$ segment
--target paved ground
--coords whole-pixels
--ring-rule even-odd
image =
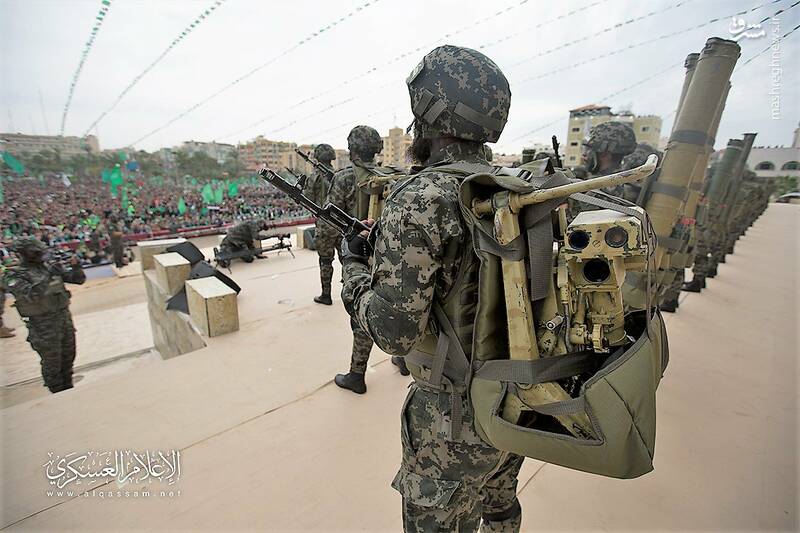
[[[333,373],[345,369],[350,338],[343,324],[348,319],[339,305],[329,308],[305,303],[318,289],[313,253],[301,252],[296,260],[261,261],[234,271],[245,287],[239,307],[249,314],[239,333],[212,339],[205,349],[79,386],[73,390],[0,410],[2,433],[2,524],[25,530],[250,530],[387,531],[400,529],[399,497],[388,485],[399,463],[398,414],[409,379],[400,376],[381,351],[374,350],[365,397],[347,393],[330,384]],[[796,530],[797,526],[798,240],[800,207],[774,204],[738,244],[735,252],[702,294],[684,294],[679,313],[667,317],[671,349],[670,367],[659,391],[659,423],[655,472],[637,480],[621,481],[583,474],[528,459],[519,480],[525,531],[617,531],[624,530],[715,531]],[[50,495],[43,465],[49,451],[62,456],[74,451],[127,450],[181,450],[181,478],[162,495],[154,489],[148,497],[116,497],[116,491],[137,488],[130,482],[118,489],[116,481],[80,495]],[[96,493],[114,489],[115,496],[102,498]]]

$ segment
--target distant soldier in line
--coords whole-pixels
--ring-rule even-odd
[[[333,273],[333,262],[335,253],[342,238],[337,231],[319,220],[316,225],[314,241],[319,260],[321,289],[321,294],[314,298],[314,302],[325,305],[332,305],[331,288]],[[328,195],[331,185],[331,178],[315,169],[309,178],[304,191],[307,196],[319,205],[324,206],[328,201]],[[313,155],[316,160],[332,169],[332,164],[336,156],[334,149],[329,144],[318,144],[314,149]]]
[[[40,355],[42,372],[45,386],[53,393],[72,388],[73,364],[76,352],[75,331],[69,309],[70,294],[63,283],[83,284],[86,278],[77,257],[73,256],[70,267],[47,261],[47,246],[34,237],[26,237],[15,243],[15,249],[20,258],[20,265],[9,269],[2,278],[2,286],[15,296],[15,307],[26,323],[29,333],[27,339],[33,349]]]
[[[591,129],[588,137],[583,144],[583,158],[587,179],[611,174],[620,170],[624,157],[634,152],[637,145],[635,135],[631,127],[623,122],[611,121],[599,124]],[[622,198],[626,193],[625,185],[604,189],[602,191]],[[632,192],[627,196],[633,196]]]
[[[254,241],[259,240],[261,231],[267,229],[268,225],[263,221],[245,221],[237,224],[230,228],[220,245],[220,252],[224,254],[227,253],[233,253],[245,250],[255,250]],[[246,256],[241,258],[244,262],[250,263],[254,261],[254,258],[264,258],[266,257],[258,253],[250,256]],[[220,265],[227,266],[227,260],[225,265],[220,261]]]
[[[328,201],[344,210],[349,214],[363,220],[368,218],[369,195],[358,189],[356,166],[369,169],[377,167],[374,161],[375,155],[383,150],[383,141],[376,130],[368,126],[360,125],[352,129],[348,136],[349,155],[353,165],[337,172],[334,176],[329,195]],[[353,334],[353,344],[350,369],[348,374],[336,374],[335,379],[336,385],[359,394],[366,393],[365,375],[369,357],[373,344],[372,340],[355,321],[351,319],[351,327]],[[402,358],[393,358],[393,363],[397,365],[405,376],[409,373]]]
[[[660,164],[663,153],[650,145],[646,143],[639,143],[633,152],[623,158],[620,169],[623,170],[628,170],[639,167],[645,163],[649,155],[657,155]],[[623,191],[623,198],[631,202],[636,203],[642,188],[642,184],[638,182],[625,184]],[[648,180],[654,180],[656,175],[654,174],[648,177]]]

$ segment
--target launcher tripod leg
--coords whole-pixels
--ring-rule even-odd
[[[517,261],[502,259],[502,272],[507,315],[510,358],[514,360],[534,360],[540,358],[534,326],[533,314],[528,290],[526,269],[524,260]],[[549,382],[530,386],[518,385],[519,399],[509,396],[503,407],[503,418],[513,423],[518,422],[522,410],[527,409],[525,404],[534,406],[571,399],[570,395],[557,383]],[[496,210],[494,217],[495,230],[498,241],[502,244],[509,244],[521,234],[518,215],[507,204]],[[558,420],[569,432],[578,437],[593,436],[591,421],[585,413],[576,414],[555,416]]]

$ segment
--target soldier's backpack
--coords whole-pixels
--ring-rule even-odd
[[[521,237],[504,246],[496,237],[492,217],[478,218],[472,210],[473,201],[489,198],[496,192],[505,190],[522,193],[569,183],[568,171],[554,170],[546,160],[533,162],[516,169],[478,168],[468,164],[453,164],[435,169],[463,177],[460,192],[462,213],[471,234],[476,259],[465,260],[454,286],[443,301],[435,304],[432,312],[439,332],[430,334],[406,359],[414,377],[428,385],[450,393],[450,430],[461,427],[461,398],[466,396],[471,403],[475,428],[483,440],[498,449],[578,470],[618,478],[634,478],[651,471],[655,444],[656,414],[655,393],[668,361],[667,337],[663,321],[657,310],[629,314],[624,324],[631,341],[607,354],[586,351],[522,361],[509,359],[509,335],[501,257],[526,258],[531,304],[535,311],[553,283],[553,210],[564,198],[523,208],[519,215]],[[526,406],[535,416],[513,424],[503,417],[504,403],[519,400],[522,389],[570,381],[579,384],[563,400]],[[644,217],[643,212],[581,194],[578,199],[631,216]],[[556,421],[571,417],[587,420],[592,429],[579,437]],[[477,302],[468,296],[477,292]]]
[[[381,166],[360,162],[352,164],[358,190],[356,217],[363,219],[378,219],[382,211],[385,199],[394,183],[406,174],[402,169],[390,166]]]

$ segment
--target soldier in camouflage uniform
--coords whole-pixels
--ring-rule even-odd
[[[29,332],[28,341],[41,358],[42,374],[45,386],[53,393],[72,388],[73,364],[76,352],[75,331],[69,309],[70,294],[63,283],[83,284],[86,277],[75,255],[69,269],[60,264],[46,262],[46,245],[31,236],[16,243],[15,248],[21,260],[20,266],[9,268],[2,280],[2,286],[15,296],[15,307],[26,323]]]
[[[331,288],[333,273],[333,262],[335,253],[341,240],[341,236],[335,229],[321,221],[317,221],[314,241],[319,259],[321,290],[321,295],[314,298],[314,302],[326,305],[332,305]],[[315,169],[308,181],[304,190],[309,198],[319,205],[324,206],[328,201],[328,196],[331,184],[331,178]],[[336,156],[334,149],[329,144],[318,144],[314,149],[313,155],[316,160],[332,169],[332,163]]]
[[[116,267],[120,268],[124,266],[124,253],[123,238],[125,226],[124,227],[124,222],[120,221],[112,220],[109,225],[110,237],[110,244],[112,249],[113,259]]]
[[[359,394],[366,393],[365,375],[369,357],[373,344],[372,339],[364,332],[356,321],[351,320],[351,327],[353,335],[353,343],[350,370],[348,374],[337,374],[334,381],[340,387],[348,389]],[[330,203],[339,207],[350,215],[366,219],[366,213],[360,212],[358,207],[366,204],[360,196],[365,194],[358,189],[354,166],[348,166],[347,168],[337,171],[332,181],[328,199]],[[376,130],[368,126],[361,125],[353,128],[348,136],[348,148],[350,158],[354,165],[369,167],[375,165],[374,158],[383,148],[383,141]]]
[[[225,253],[232,253],[247,250],[251,250],[256,249],[253,242],[260,239],[260,231],[267,229],[268,225],[262,221],[244,221],[230,228],[220,245],[220,252]],[[240,258],[245,262],[252,263],[255,257],[260,258],[266,257],[259,254]],[[228,261],[221,261],[219,265],[228,266]]]
[[[464,282],[460,267],[478,260],[474,256],[469,230],[462,216],[458,196],[463,175],[446,170],[448,165],[466,165],[477,172],[491,170],[481,143],[496,142],[506,122],[510,106],[510,88],[504,75],[490,59],[475,50],[444,45],[428,53],[407,79],[415,122],[411,154],[422,166],[413,167],[409,178],[397,184],[387,199],[375,235],[373,266],[370,270],[364,257],[353,251],[362,249],[356,239],[342,243],[344,279],[343,299],[360,325],[383,350],[394,355],[413,356],[407,363],[414,378],[401,415],[402,465],[392,485],[403,496],[403,523],[406,531],[476,531],[481,523],[481,531],[519,531],[522,511],[516,497],[517,475],[524,458],[493,448],[480,439],[473,424],[471,403],[465,396],[451,395],[448,385],[451,381],[445,364],[442,388],[433,386],[426,380],[433,370],[414,360],[432,361],[416,349],[428,333],[438,335],[439,323],[433,316],[432,307],[441,308],[454,288],[458,304],[466,310],[477,301],[477,290],[459,291]],[[463,422],[457,428],[450,417],[452,401],[461,401]],[[465,340],[461,346],[469,355],[473,349]]]
[[[656,154],[660,162],[664,154],[647,143],[639,143],[633,152],[623,157],[620,168],[620,170],[627,170],[639,167],[645,163],[650,154]],[[637,203],[642,185],[637,182],[625,184],[623,190],[623,198],[633,203]],[[655,179],[653,174],[647,180]]]
[[[583,144],[583,159],[586,166],[587,178],[591,178],[608,175],[619,171],[624,157],[635,151],[636,145],[635,135],[631,127],[621,122],[611,121],[599,124],[591,129],[589,136]],[[633,192],[628,192],[625,185],[602,190],[617,197],[633,197]]]

